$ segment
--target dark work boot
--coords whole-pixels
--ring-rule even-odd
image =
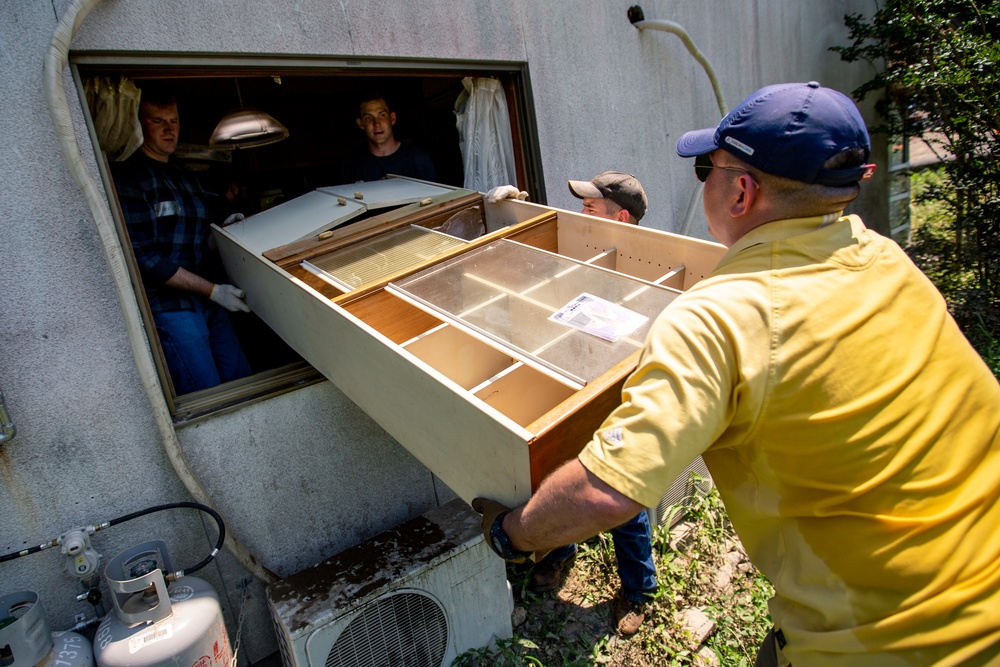
[[[543,560],[534,567],[528,587],[532,592],[541,593],[557,589],[561,586],[566,576],[575,564],[576,553],[565,559],[557,561]]]
[[[614,624],[617,634],[624,637],[630,636],[636,633],[641,627],[645,620],[646,610],[646,602],[636,602],[628,599],[621,592],[619,595],[615,597],[613,606],[614,612]]]

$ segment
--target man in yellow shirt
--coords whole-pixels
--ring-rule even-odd
[[[751,560],[776,588],[769,610],[775,627],[762,646],[757,665],[988,665],[1000,660],[1000,386],[952,320],[939,293],[896,244],[866,229],[859,217],[842,215],[872,171],[868,134],[857,108],[848,97],[812,82],[769,86],[750,95],[716,127],[684,134],[676,147],[681,157],[695,157],[695,173],[705,184],[705,211],[711,234],[730,248],[713,273],[669,304],[650,332],[639,366],[623,388],[623,399],[577,458],[552,473],[526,505],[510,511],[488,500],[476,499],[490,543],[501,556],[514,559],[593,535],[654,504],[691,459],[702,454]]]

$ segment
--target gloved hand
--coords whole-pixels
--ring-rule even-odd
[[[519,191],[515,186],[509,185],[501,185],[490,189],[486,194],[485,199],[487,203],[493,204],[503,199],[509,199],[526,200],[528,197],[528,193],[524,191]]]
[[[245,220],[245,216],[241,213],[233,213],[224,220],[222,224],[223,227],[227,226],[231,224]]]
[[[518,563],[524,562],[530,557],[529,553],[519,551],[513,548],[501,526],[494,530],[494,524],[511,510],[507,507],[490,499],[478,497],[473,499],[472,504],[473,509],[483,515],[482,530],[486,541],[498,556],[509,562]]]
[[[244,312],[250,312],[250,307],[245,303],[244,299],[245,295],[244,291],[232,285],[224,284],[216,284],[213,288],[209,296],[210,300],[233,312],[240,310]]]
[[[491,542],[490,531],[493,523],[500,514],[509,512],[511,508],[505,506],[498,502],[486,498],[478,497],[473,499],[472,504],[473,509],[482,515],[482,530],[487,542]]]

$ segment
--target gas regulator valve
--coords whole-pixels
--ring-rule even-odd
[[[62,554],[67,557],[67,569],[71,575],[84,581],[99,576],[98,570],[102,555],[92,548],[90,536],[96,530],[92,527],[87,528],[76,528],[63,533],[58,539]]]

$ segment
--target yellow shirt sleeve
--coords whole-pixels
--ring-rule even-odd
[[[709,278],[679,297],[662,312],[651,329],[640,362],[624,386],[621,405],[611,413],[579,456],[585,467],[620,492],[645,505],[655,508],[663,493],[680,473],[712,444],[719,448],[741,441],[753,427],[764,398],[768,360],[769,314],[765,298],[766,282],[749,280],[726,288],[731,302],[724,310],[711,295],[715,279]]]

